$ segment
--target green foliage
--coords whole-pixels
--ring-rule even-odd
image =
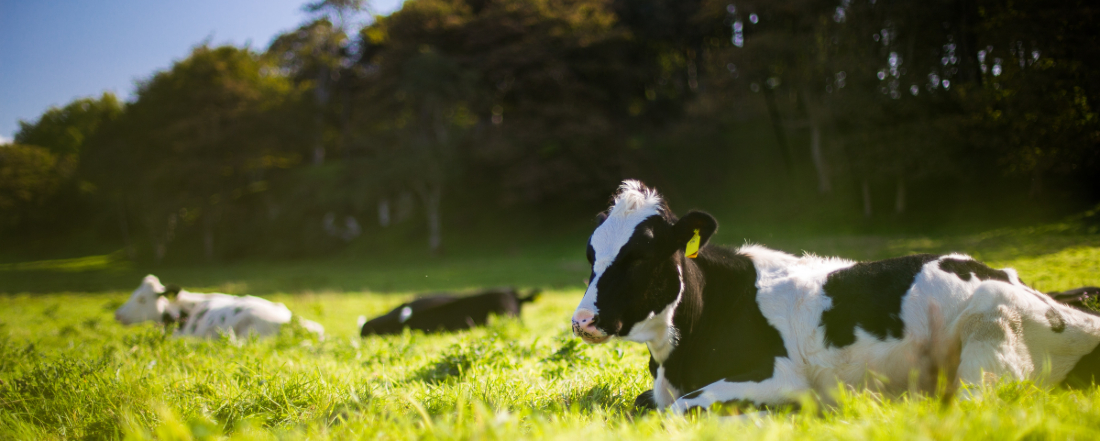
[[[78,100],[22,124],[17,142],[46,148],[55,156],[20,154],[34,165],[0,185],[11,194],[14,180],[40,182],[20,194],[36,199],[6,215],[1,233],[47,259],[42,241],[81,243],[101,254],[121,247],[130,260],[212,261],[260,256],[281,258],[371,252],[380,257],[426,237],[432,257],[455,251],[476,224],[489,231],[535,218],[581,219],[598,210],[621,178],[640,178],[660,188],[676,203],[735,213],[738,223],[843,232],[940,228],[945,217],[1001,225],[1048,219],[1096,203],[1100,88],[1094,6],[1077,0],[1053,6],[1037,1],[830,2],[790,0],[713,1],[709,0],[410,0],[391,15],[357,22],[370,5],[360,0],[318,0],[304,5],[311,18],[262,49],[198,46],[186,58],[140,83],[134,103],[120,104],[112,94]],[[547,222],[562,232],[581,223]]]
[[[41,146],[58,155],[79,155],[85,142],[103,125],[117,119],[123,112],[123,105],[112,93],[104,93],[98,100],[93,98],[83,98],[75,100],[62,108],[51,107],[33,123],[20,120],[20,129],[14,138],[17,143]]]
[[[178,62],[170,70],[156,74],[140,86],[136,100],[119,120],[110,135],[97,140],[90,150],[85,169],[88,176],[123,208],[119,217],[135,218],[147,231],[154,245],[157,260],[163,258],[178,226],[201,225],[210,257],[214,230],[221,222],[234,222],[250,211],[247,202],[268,189],[270,175],[297,163],[303,155],[295,143],[295,130],[288,124],[296,115],[294,107],[300,91],[250,50],[230,47],[211,48],[200,45],[188,58]]]
[[[0,226],[8,227],[41,217],[46,205],[52,201],[67,178],[71,176],[74,166],[71,156],[62,157],[43,147],[19,144],[0,145]]]

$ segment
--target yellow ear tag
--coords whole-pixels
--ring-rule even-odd
[[[700,246],[701,239],[699,234],[699,230],[695,228],[694,234],[687,244],[686,246],[685,253],[686,257],[691,258],[695,258],[697,257]]]

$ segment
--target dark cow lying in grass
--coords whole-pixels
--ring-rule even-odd
[[[522,298],[514,288],[486,290],[476,294],[462,297],[446,294],[438,294],[417,299],[399,306],[388,313],[361,324],[361,336],[394,334],[401,333],[404,328],[429,332],[462,330],[484,325],[490,314],[513,317],[519,317],[523,303],[535,301],[540,292],[534,289]]]
[[[914,255],[873,262],[859,262],[811,255],[795,256],[752,244],[733,249],[705,245],[718,228],[713,216],[695,211],[677,219],[657,192],[636,181],[625,181],[590,239],[586,255],[592,264],[591,281],[572,319],[574,333],[588,343],[602,343],[613,337],[648,344],[654,388],[638,397],[636,404],[679,411],[729,402],[762,406],[792,404],[809,391],[827,398],[838,384],[874,388],[889,393],[917,388],[932,392],[941,373],[951,385],[1029,379],[1048,386],[1061,383],[1088,384],[1100,369],[1100,318],[1071,308],[1022,284],[1013,269],[994,270],[964,255]]]
[[[219,293],[192,293],[175,286],[165,287],[156,276],[148,275],[142,281],[141,285],[132,293],[131,298],[114,312],[116,320],[125,325],[151,321],[177,327],[173,332],[173,336],[188,336],[210,338],[218,338],[222,333],[236,337],[244,337],[252,333],[262,337],[277,334],[282,325],[291,322],[292,314],[284,304],[271,302],[261,298],[250,296],[236,296]],[[298,322],[307,330],[322,337],[325,329],[320,324],[298,317]]]
[[[1048,292],[1047,294],[1058,301],[1088,313],[1096,315],[1100,314],[1099,310],[1090,307],[1090,303],[1095,304],[1100,298],[1100,287],[1087,286],[1059,292]]]

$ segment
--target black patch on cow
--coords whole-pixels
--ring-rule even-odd
[[[653,390],[647,390],[636,397],[634,404],[635,409],[641,411],[656,410],[657,406],[654,396]]]
[[[234,315],[236,315],[240,313],[243,309],[244,308],[239,306],[234,308]]]
[[[832,299],[832,307],[822,314],[821,323],[825,329],[825,341],[828,346],[843,347],[853,344],[856,340],[855,330],[857,326],[881,340],[891,337],[902,339],[905,326],[900,316],[902,300],[925,264],[939,257],[931,254],[919,254],[871,262],[860,262],[848,268],[829,273],[823,292]]]
[[[1079,359],[1075,366],[1067,375],[1062,384],[1069,388],[1086,388],[1092,386],[1100,375],[1100,343],[1093,350]]]
[[[696,398],[701,395],[702,395],[703,391],[704,390],[697,390],[695,391],[682,396],[681,398],[684,399],[692,399]]]
[[[992,280],[996,280],[1008,283],[1010,279],[1005,271],[993,269],[977,261],[965,259],[945,258],[938,263],[941,270],[954,274],[961,279],[965,281],[970,281],[972,277],[977,277],[980,281]]]
[[[1061,333],[1065,330],[1066,326],[1063,316],[1059,312],[1052,308],[1047,311],[1045,315],[1051,326],[1051,330],[1056,333]]]
[[[170,284],[165,287],[165,291],[158,295],[166,297],[172,299],[176,298],[182,289],[179,285]]]
[[[663,364],[665,378],[678,390],[696,391],[719,380],[735,377],[739,381],[762,381],[773,377],[776,358],[788,356],[781,335],[764,317],[757,302],[756,271],[751,259],[725,247],[708,246],[700,250],[699,257],[695,259],[683,258],[685,287],[684,296],[673,317],[674,325],[680,333],[679,343]]]

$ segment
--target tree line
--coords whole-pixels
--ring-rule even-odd
[[[1100,42],[1092,27],[1097,7],[1085,1],[934,0],[930,2],[875,0],[409,0],[393,15],[370,18],[363,0],[325,0],[304,5],[313,18],[262,48],[198,45],[188,57],[140,82],[130,103],[107,94],[50,109],[34,121],[21,121],[14,144],[0,147],[0,231],[9,237],[85,233],[118,241],[132,257],[160,261],[182,246],[207,259],[261,255],[296,256],[329,252],[367,233],[407,223],[432,253],[442,252],[448,220],[502,207],[549,210],[601,202],[621,177],[642,177],[662,183],[695,182],[692,192],[703,192],[713,181],[754,174],[796,183],[789,198],[852,209],[859,216],[908,212],[918,182],[930,194],[958,187],[986,188],[1006,180],[1028,184],[1018,190],[1039,199],[1057,189],[1076,189],[1081,204],[1094,203],[1100,126],[1094,103],[1100,98]],[[749,149],[772,160],[741,163],[729,159]],[[739,142],[748,130],[761,142]]]

